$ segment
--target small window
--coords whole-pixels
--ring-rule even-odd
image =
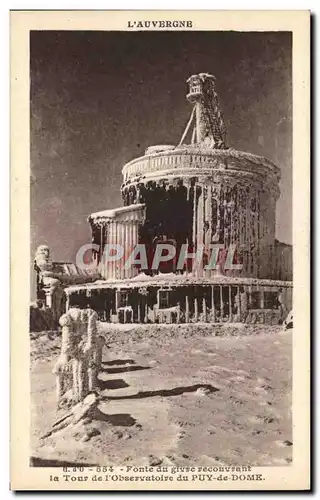
[[[260,309],[261,305],[260,292],[258,291],[253,291],[255,292],[251,292],[251,298],[250,309]]]
[[[159,307],[160,309],[164,309],[170,307],[170,292],[166,290],[160,290],[159,293]]]
[[[264,292],[264,308],[267,309],[278,309],[279,305],[278,296],[278,292],[268,291],[270,292]]]

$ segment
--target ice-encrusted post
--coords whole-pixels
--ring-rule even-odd
[[[81,402],[90,392],[94,392],[97,388],[98,384],[98,375],[101,368],[102,350],[105,343],[104,336],[97,336],[97,323],[98,317],[96,312],[89,308],[85,309],[81,309],[77,307],[71,307],[66,314],[62,315],[59,321],[62,328],[62,338],[61,353],[53,371],[56,375],[57,379],[57,392],[58,406],[64,399],[73,403]]]

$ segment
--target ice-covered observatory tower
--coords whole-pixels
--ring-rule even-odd
[[[92,213],[89,217],[93,241],[99,249],[93,257],[99,269],[100,279],[93,283],[79,284],[66,288],[68,304],[89,302],[98,312],[102,320],[112,322],[254,322],[279,323],[291,308],[292,282],[292,248],[275,239],[276,203],[279,196],[280,169],[266,158],[228,147],[225,124],[217,94],[215,77],[205,72],[189,77],[187,99],[192,105],[191,115],[178,145],[164,145],[147,147],[144,155],[129,162],[122,168],[123,182],[121,189],[124,207]],[[175,256],[154,270],[151,264],[158,245],[164,242],[173,246]],[[149,265],[143,269],[138,265],[125,266],[124,261],[138,245],[144,245]],[[110,262],[103,258],[107,243],[117,243],[125,249],[122,261]],[[178,264],[181,249],[187,249],[187,253],[197,253],[202,247],[203,251],[201,259],[186,259],[182,269]],[[212,247],[218,248],[218,258],[214,268],[207,266],[212,256]]]

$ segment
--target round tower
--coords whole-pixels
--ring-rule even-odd
[[[227,251],[231,244],[235,247],[237,263],[242,264],[243,268],[235,273],[242,276],[268,278],[272,273],[271,262],[275,237],[275,212],[279,191],[280,169],[266,158],[225,147],[226,131],[215,87],[215,77],[206,73],[190,76],[187,82],[189,86],[188,101],[194,105],[189,121],[178,146],[154,146],[147,149],[145,155],[126,164],[122,169],[123,177],[122,194],[125,205],[145,203],[146,207],[146,222],[141,234],[143,241],[150,244],[156,238],[164,237],[176,240],[177,248],[186,242],[190,249],[196,250],[199,245],[204,245],[206,251],[209,256],[211,244],[220,244]],[[187,142],[187,138],[191,133],[191,142]]]
[[[187,98],[192,106],[191,114],[178,145],[159,145],[147,147],[144,155],[129,162],[122,168],[123,182],[121,189],[124,206],[91,214],[89,220],[92,229],[93,241],[99,249],[94,256],[102,279],[90,285],[69,287],[69,303],[72,304],[73,296],[82,295],[84,301],[92,300],[103,321],[131,323],[145,323],[234,322],[280,324],[292,306],[292,273],[291,247],[275,241],[276,203],[280,193],[279,189],[280,169],[266,158],[227,147],[225,125],[217,94],[215,77],[205,72],[189,77]],[[113,258],[105,258],[105,250],[110,251],[108,244],[124,251]],[[162,254],[164,247],[168,253]]]

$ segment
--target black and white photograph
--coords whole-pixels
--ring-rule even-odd
[[[293,351],[296,331],[296,311],[294,269],[293,180],[293,32],[289,30],[196,30],[189,11],[167,21],[148,21],[148,16],[132,17],[127,13],[122,30],[31,29],[29,33],[29,90],[30,218],[29,305],[29,374],[29,467],[34,471],[55,467],[59,489],[82,488],[88,480],[102,482],[104,488],[143,488],[151,481],[155,489],[173,480],[185,483],[182,487],[214,489],[223,487],[263,489],[262,467],[280,467],[291,470],[296,446],[293,421]]]

